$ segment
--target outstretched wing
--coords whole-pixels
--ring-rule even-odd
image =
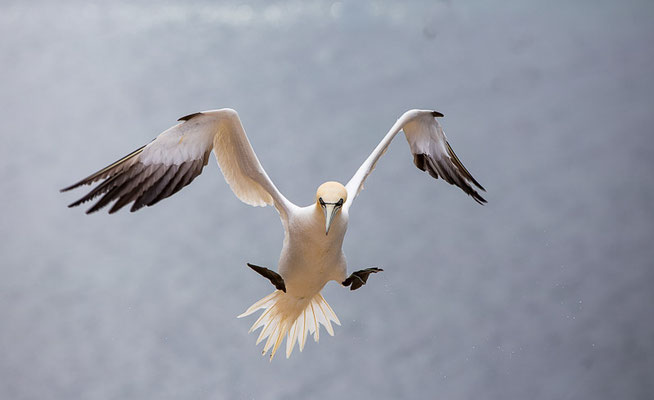
[[[403,114],[396,122],[390,130],[357,171],[347,184],[348,199],[344,207],[349,208],[355,198],[363,187],[364,181],[374,169],[379,158],[384,154],[392,140],[400,130],[404,132],[414,158],[414,164],[420,169],[427,172],[436,179],[440,178],[451,184],[458,186],[480,204],[486,203],[485,199],[475,190],[474,186],[484,191],[486,190],[477,182],[463,165],[454,152],[448,142],[441,126],[435,118],[444,116],[437,111],[425,110],[410,110]]]
[[[115,201],[108,213],[113,213],[132,202],[131,212],[135,211],[145,206],[151,206],[163,199],[172,195],[191,182],[201,173],[209,158],[209,154],[213,150],[225,178],[235,194],[241,201],[254,206],[274,205],[282,215],[286,215],[291,204],[278,190],[267,175],[256,156],[242,126],[237,113],[230,109],[220,109],[192,114],[179,119],[180,123],[161,133],[155,140],[97,172],[62,190],[62,192],[99,181],[103,181],[83,197],[68,206],[73,207],[102,196],[86,213],[92,213]]]

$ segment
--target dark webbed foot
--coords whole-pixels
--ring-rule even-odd
[[[355,290],[366,284],[368,278],[371,273],[376,273],[384,270],[379,268],[373,267],[353,272],[346,280],[341,283],[345,286],[350,286],[350,290]]]
[[[281,276],[277,273],[269,269],[248,263],[247,264],[250,268],[264,277],[270,280],[271,283],[279,290],[286,292],[285,282]]]

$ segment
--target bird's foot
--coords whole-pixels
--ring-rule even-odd
[[[248,263],[247,265],[256,272],[266,278],[279,290],[286,292],[285,282],[281,276],[277,273],[269,269]]]
[[[350,290],[355,290],[366,284],[368,278],[371,273],[376,273],[384,270],[379,268],[373,267],[353,272],[346,280],[341,283],[344,287],[350,286]]]

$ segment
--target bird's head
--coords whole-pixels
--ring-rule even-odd
[[[317,190],[316,197],[316,206],[322,208],[325,216],[325,234],[327,235],[334,217],[339,213],[343,205],[347,199],[347,192],[345,187],[341,183],[331,181],[321,184]]]

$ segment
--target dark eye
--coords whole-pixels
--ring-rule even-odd
[[[319,204],[320,202],[321,206],[324,206],[325,204],[322,198],[320,196],[319,200]]]
[[[339,200],[336,205],[340,207],[341,206],[343,205],[343,200],[342,198],[340,199]]]

